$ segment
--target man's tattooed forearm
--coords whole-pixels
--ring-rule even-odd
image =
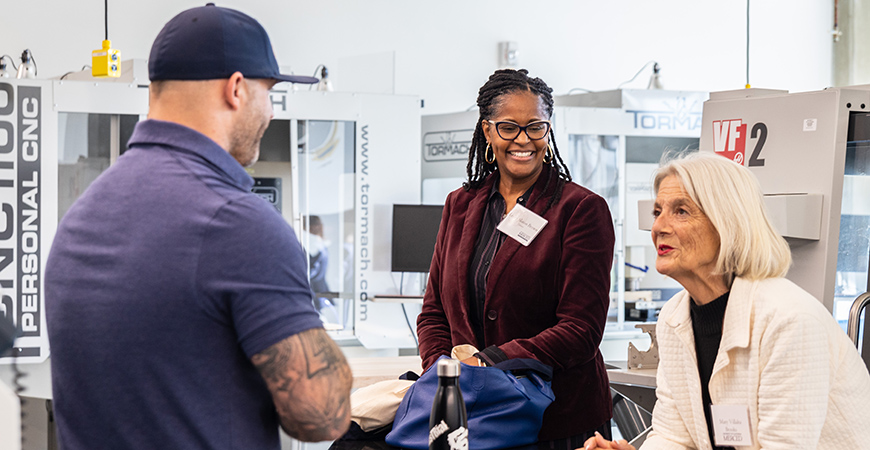
[[[322,329],[312,329],[292,336],[255,355],[252,361],[265,379],[275,401],[275,405],[285,430],[293,436],[303,440],[329,440],[337,433],[343,433],[348,424],[350,413],[349,395],[352,382],[352,374],[340,349]]]

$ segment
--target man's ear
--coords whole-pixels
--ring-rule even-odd
[[[237,111],[242,105],[242,97],[246,94],[244,90],[246,86],[244,86],[246,81],[243,75],[239,72],[234,72],[224,85],[224,98],[230,108]]]

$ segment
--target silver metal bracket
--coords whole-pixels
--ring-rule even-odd
[[[629,342],[627,364],[629,369],[652,369],[657,368],[659,360],[655,329],[656,323],[643,323],[634,325],[640,329],[650,335],[651,341],[649,349],[645,351],[638,350],[633,343]]]

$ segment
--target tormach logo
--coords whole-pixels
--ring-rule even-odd
[[[684,130],[691,131],[701,129],[701,115],[699,100],[680,97],[675,100],[663,102],[662,108],[658,110],[626,110],[626,113],[633,114],[633,125],[635,129],[660,130]]]
[[[424,150],[424,159],[431,162],[435,161],[466,160],[473,136],[473,130],[452,130],[454,131],[431,132],[425,134],[423,138]]]

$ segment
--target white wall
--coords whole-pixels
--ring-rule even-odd
[[[497,51],[499,41],[517,41],[520,52],[520,65],[548,82],[558,95],[575,88],[609,90],[629,79],[649,60],[659,61],[666,89],[709,91],[741,89],[746,82],[746,1],[648,0],[587,1],[583,0],[522,1],[518,0],[446,0],[425,2],[410,0],[229,0],[216,2],[221,6],[237,8],[259,19],[271,35],[279,63],[301,74],[312,74],[319,63],[328,66],[338,91],[345,76],[337,71],[341,58],[395,51],[395,93],[419,95],[425,102],[424,114],[462,111],[474,103],[478,89],[498,64]],[[832,51],[833,1],[795,0],[790,2],[759,0],[751,2],[750,84],[757,87],[805,91],[822,89],[832,84]],[[0,51],[17,59],[24,48],[31,48],[38,64],[40,78],[54,77],[90,64],[90,51],[99,48],[104,35],[103,2],[75,0],[3,1]],[[205,1],[175,0],[113,0],[109,2],[109,37],[124,59],[148,57],[151,43],[165,21],[185,8],[202,5]],[[649,68],[627,87],[645,88],[650,73]]]

